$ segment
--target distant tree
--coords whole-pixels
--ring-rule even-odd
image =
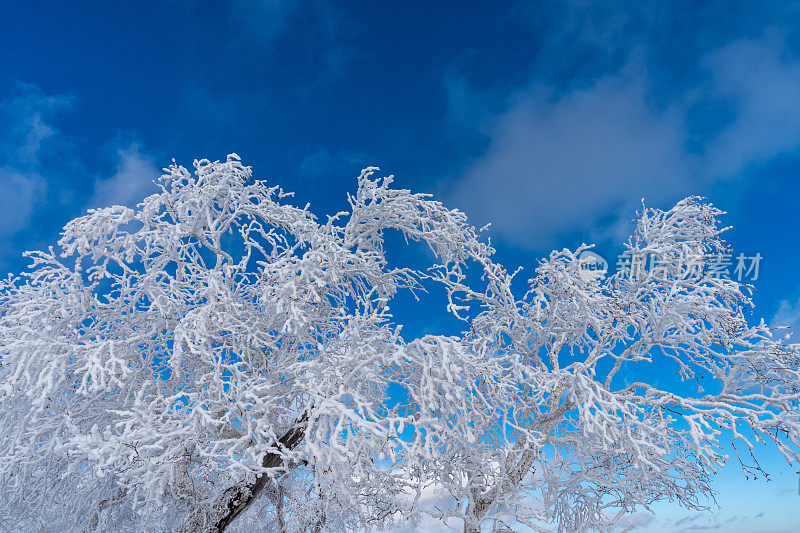
[[[30,253],[31,267],[19,277],[9,277],[0,288],[0,523],[5,530],[224,531],[228,526],[267,531],[339,531],[381,527],[426,513],[473,533],[483,524],[526,524],[537,530],[583,531],[611,525],[625,514],[667,498],[700,509],[712,475],[725,463],[721,439],[744,445],[743,470],[758,471],[754,444],[771,440],[789,462],[800,460],[800,355],[797,348],[773,337],[767,325],[748,326],[744,315],[752,305],[742,284],[708,275],[709,260],[725,249],[716,220],[721,211],[693,197],[666,212],[644,208],[626,251],[658,258],[659,269],[650,276],[581,277],[581,249],[556,252],[540,263],[524,297],[512,292],[512,275],[491,259],[494,251],[462,214],[422,195],[391,188],[392,178],[375,179],[373,167],[363,171],[348,210],[320,222],[308,211],[283,202],[287,194],[256,179],[234,154],[224,162],[197,161],[194,174],[174,163],[160,180],[161,189],[133,210],[118,206],[96,210],[67,224],[57,250]],[[402,290],[420,294],[439,283],[446,290],[449,312],[464,322],[462,335],[404,338],[389,305]],[[384,232],[395,231],[431,247],[433,262],[425,271],[388,260]],[[672,373],[691,383],[657,388]]]

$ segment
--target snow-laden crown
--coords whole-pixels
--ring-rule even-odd
[[[320,222],[308,209],[287,204],[288,193],[255,179],[234,153],[224,162],[196,161],[194,173],[173,163],[160,180],[160,190],[133,209],[117,206],[95,210],[67,224],[56,249],[30,253],[31,268],[0,286],[0,523],[6,528],[220,531],[233,521],[267,530],[375,527],[424,512],[446,520],[456,517],[471,531],[487,519],[578,531],[612,523],[622,514],[661,499],[677,498],[694,508],[710,490],[708,480],[726,461],[718,442],[723,434],[751,451],[756,440],[772,440],[788,461],[800,460],[799,369],[797,348],[773,339],[766,325],[748,326],[746,288],[731,280],[689,275],[669,259],[692,255],[704,260],[725,248],[716,219],[722,212],[698,198],[688,198],[667,212],[644,208],[627,251],[660,256],[666,262],[658,277],[581,279],[579,250],[562,250],[541,261],[523,297],[512,288],[514,276],[492,259],[494,251],[462,214],[420,194],[391,188],[392,178],[375,178],[376,167],[363,170],[348,210]],[[420,296],[438,284],[447,291],[447,311],[464,322],[463,334],[405,339],[389,304],[401,290]],[[432,248],[431,264],[424,270],[390,263],[384,249],[384,232],[393,230]],[[648,364],[693,383],[661,390],[649,381]],[[440,505],[428,506],[430,490],[439,495]]]

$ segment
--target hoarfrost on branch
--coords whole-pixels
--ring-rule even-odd
[[[483,524],[526,524],[536,530],[582,531],[611,525],[623,515],[668,498],[690,508],[703,507],[711,476],[724,464],[723,439],[731,442],[746,475],[760,473],[754,447],[770,441],[792,465],[800,459],[800,360],[797,347],[775,337],[765,324],[748,325],[749,289],[733,280],[685,273],[678,258],[692,256],[709,259],[726,251],[716,207],[692,196],[668,211],[643,208],[627,248],[631,254],[656,254],[663,262],[658,276],[581,279],[579,254],[590,247],[557,251],[539,264],[523,296],[512,285],[514,276],[493,260],[494,250],[462,213],[422,195],[392,188],[392,177],[376,178],[374,167],[363,170],[348,210],[320,222],[308,209],[291,206],[284,191],[257,180],[234,153],[224,162],[196,161],[193,173],[174,163],[160,180],[160,190],[133,209],[117,206],[95,210],[67,224],[56,248],[30,253],[31,267],[0,286],[0,522],[5,530],[130,529],[145,531],[221,531],[230,525],[266,531],[374,529],[426,513],[474,532]],[[462,334],[406,338],[389,305],[400,292],[410,291],[430,307],[428,289],[443,287],[449,312],[463,322]],[[397,265],[387,258],[383,235],[389,230],[431,247],[428,269]],[[676,374],[686,383],[661,389],[652,382],[653,372]],[[435,491],[447,505],[427,506],[422,491]]]

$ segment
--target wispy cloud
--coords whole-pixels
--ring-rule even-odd
[[[46,189],[46,182],[36,174],[23,174],[11,168],[0,168],[0,244],[3,237],[11,236],[28,226],[36,204],[43,196]]]
[[[116,173],[109,178],[96,180],[94,186],[94,193],[88,203],[88,207],[103,207],[113,205],[120,205],[133,206],[142,200],[146,196],[156,190],[155,181],[160,173],[150,157],[141,153],[139,144],[134,143],[122,148],[118,148],[116,152],[118,161]]]
[[[32,170],[39,166],[42,155],[48,144],[58,140],[58,132],[52,123],[59,114],[73,110],[76,99],[70,95],[53,95],[45,93],[33,84],[17,83],[10,96],[0,103],[0,128],[2,132],[0,139],[0,156],[5,164]]]
[[[155,188],[153,181],[159,174],[151,159],[143,152],[141,144],[111,139],[101,153],[111,151],[111,157],[90,161],[80,155],[71,139],[57,127],[60,115],[76,110],[76,99],[69,95],[49,94],[33,84],[17,83],[10,94],[0,102],[0,264],[5,268],[13,264],[19,265],[20,253],[25,249],[42,247],[52,240],[61,225],[87,208],[116,204],[133,205]]]
[[[37,206],[43,203],[48,189],[47,182],[42,176],[41,171],[47,160],[53,156],[60,141],[59,134],[53,123],[57,115],[73,108],[75,99],[68,95],[48,95],[34,85],[17,83],[9,96],[0,102],[0,242],[20,232],[28,226]]]
[[[575,91],[555,100],[552,91],[540,86],[530,87],[507,112],[497,118],[488,152],[472,165],[458,181],[452,195],[453,204],[463,208],[481,223],[490,220],[503,237],[518,244],[546,244],[557,232],[573,230],[577,224],[595,220],[602,214],[629,207],[634,198],[631,193],[635,191],[641,196],[662,196],[686,188],[690,162],[682,152],[681,115],[678,109],[655,110],[650,107],[646,99],[645,79],[640,66],[633,65],[624,72],[602,80],[589,88]]]
[[[697,513],[693,515],[689,515],[675,521],[673,526],[677,531],[709,530],[719,529],[721,525],[717,516],[706,513]]]
[[[794,302],[787,300],[781,300],[779,308],[772,321],[775,326],[784,326],[790,328],[782,333],[790,335],[789,342],[800,343],[800,298]]]
[[[779,38],[765,39],[753,41],[738,41],[707,55],[702,62],[710,74],[709,86],[701,90],[706,100],[719,99],[729,103],[734,119],[720,133],[710,140],[704,158],[705,174],[712,177],[730,177],[741,171],[748,165],[764,161],[783,153],[800,153],[800,59],[788,55]]]
[[[748,514],[744,515],[735,514],[729,515],[724,515],[708,512],[687,515],[675,520],[667,520],[663,522],[671,531],[679,531],[683,532],[708,530],[741,531],[783,531],[785,530],[772,524],[769,526],[765,526],[763,519],[767,516],[763,511],[753,515]]]
[[[636,530],[647,526],[653,523],[655,517],[653,514],[646,512],[635,512],[635,513],[624,515],[610,530],[616,532],[618,531],[623,533]]]
[[[707,192],[714,183],[739,177],[743,171],[780,155],[800,153],[800,61],[788,54],[779,37],[740,40],[705,54],[700,63],[703,76],[690,88],[665,100],[663,94],[654,94],[652,72],[640,48],[631,49],[625,66],[582,87],[566,89],[535,82],[510,96],[505,110],[486,119],[489,142],[486,152],[466,168],[461,176],[451,184],[451,202],[473,216],[478,224],[491,220],[495,231],[510,242],[523,246],[550,247],[558,236],[591,226],[603,237],[621,237],[620,222],[630,219],[642,196],[651,204],[671,202],[684,195]],[[463,93],[456,98],[470,99]]]

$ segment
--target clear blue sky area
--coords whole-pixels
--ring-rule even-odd
[[[613,269],[642,197],[648,206],[667,208],[690,193],[707,196],[725,212],[734,254],[763,257],[754,285],[757,316],[800,329],[800,238],[800,6],[795,2],[648,2],[640,1],[480,2],[230,1],[43,2],[7,0],[0,7],[0,272],[19,272],[25,265],[21,252],[54,243],[63,224],[91,208],[115,203],[132,205],[155,189],[153,181],[172,158],[188,166],[194,158],[222,159],[236,151],[258,176],[284,186],[321,215],[341,210],[361,168],[374,164],[397,176],[397,186],[433,193],[448,205],[467,211],[477,226],[493,221],[491,235],[503,264],[526,267],[522,281],[548,250],[594,242]],[[712,530],[777,532],[799,530],[800,506],[795,471],[767,452],[772,481],[746,481],[732,463],[716,482],[721,510],[697,516],[668,503],[636,518],[646,531]],[[436,328],[435,320],[418,327]]]

